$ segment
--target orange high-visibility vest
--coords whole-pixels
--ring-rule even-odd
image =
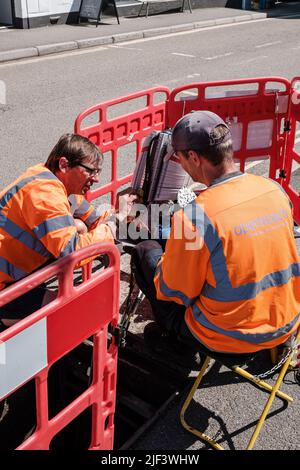
[[[103,220],[110,215],[111,211],[100,212],[99,207],[95,208],[92,204],[88,203],[83,195],[70,195],[68,198],[70,204],[70,208],[72,216],[76,219],[81,219],[86,225],[89,229],[93,228],[95,222],[99,223],[99,220]]]
[[[61,181],[41,163],[30,168],[10,185],[0,193],[0,290],[9,284],[26,276],[50,260],[62,257],[78,249],[100,241],[113,241],[110,229],[104,223],[97,227],[97,231],[91,230],[87,233],[78,236],[65,187]],[[82,212],[83,220],[87,222],[88,227],[97,221],[101,222],[99,215],[95,218],[95,211],[86,203]],[[79,196],[82,204],[83,197]],[[77,209],[79,217],[80,208]]]
[[[279,185],[271,180],[258,176],[236,172],[217,180],[184,209],[175,213],[172,222],[171,234],[166,246],[165,252],[158,266],[155,281],[158,299],[173,301],[186,306],[185,320],[192,334],[209,349],[217,352],[245,353],[273,347],[283,342],[298,327],[300,320],[300,265],[293,233],[293,218],[289,200]]]

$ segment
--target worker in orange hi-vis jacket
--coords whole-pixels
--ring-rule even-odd
[[[150,300],[157,327],[148,330],[152,335],[153,344],[168,335],[201,349],[226,353],[252,353],[284,343],[296,330],[300,321],[300,265],[294,238],[292,209],[289,199],[278,183],[264,177],[238,172],[234,163],[231,131],[220,117],[208,111],[196,111],[186,115],[177,122],[172,132],[172,145],[183,167],[195,181],[207,186],[196,198],[173,215],[170,235],[163,254],[160,244],[152,240],[144,241],[138,244],[133,255],[136,279],[141,289]]]
[[[114,242],[114,230],[111,212],[100,213],[85,200],[84,196],[93,184],[99,181],[103,156],[97,147],[85,137],[73,134],[65,134],[59,140],[51,152],[45,164],[38,164],[30,168],[0,193],[0,290],[26,276],[46,264],[86,246],[98,242]],[[0,315],[2,326],[9,326],[34,311],[48,301],[49,293],[44,286],[40,286],[1,308]],[[120,219],[126,218],[126,204],[122,203],[123,213],[117,214]],[[130,207],[131,196],[127,196],[128,207]]]

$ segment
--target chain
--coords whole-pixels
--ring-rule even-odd
[[[253,376],[254,378],[259,380],[262,379],[263,379],[272,374],[277,370],[285,363],[292,352],[295,352],[298,347],[298,343],[294,338],[292,345],[288,348],[286,353],[277,364],[276,364],[269,370],[263,373],[256,375]]]

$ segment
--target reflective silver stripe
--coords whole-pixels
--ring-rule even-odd
[[[96,220],[100,218],[101,214],[97,209],[93,208],[93,210],[91,214],[89,216],[85,221],[85,222],[88,227],[93,224]]]
[[[274,272],[267,275],[259,281],[246,284],[234,288],[225,284],[224,287],[220,285],[217,289],[207,284],[202,291],[202,295],[213,300],[221,302],[228,302],[251,299],[256,298],[259,294],[261,292],[270,288],[288,284],[292,278],[300,276],[300,263],[293,263],[285,270]]]
[[[75,226],[74,220],[72,216],[68,215],[61,215],[63,216],[59,216],[49,219],[48,219],[32,229],[35,235],[40,239],[44,237],[47,234],[53,231],[55,231],[59,229],[71,226]]]
[[[79,217],[79,219],[82,215],[86,214],[90,207],[90,205],[84,198],[81,203],[79,207],[76,208],[74,213],[74,217]]]
[[[259,281],[250,283],[236,287],[232,287],[228,272],[226,259],[224,254],[222,242],[214,226],[200,206],[194,201],[184,208],[184,213],[197,229],[204,241],[210,253],[210,260],[211,266],[216,282],[216,288],[206,283],[201,293],[205,297],[221,302],[230,302],[255,298],[259,293],[272,287],[287,284],[291,278],[300,275],[300,264],[296,263],[292,264],[285,270],[275,272],[267,274],[264,278]]]
[[[61,250],[60,257],[63,257],[75,251],[76,249],[77,242],[79,237],[77,231],[72,237],[68,243],[62,251]]]
[[[25,272],[15,266],[4,258],[0,256],[0,272],[2,272],[10,276],[15,281],[19,280],[28,275],[29,274]]]
[[[0,400],[19,386],[23,384],[48,365],[47,356],[47,332],[46,319],[44,318],[19,333],[5,342],[0,342]]]
[[[24,179],[19,181],[16,185],[12,187],[4,194],[0,200],[0,209],[1,209],[7,205],[8,203],[12,198],[16,194],[27,184],[34,180],[40,179],[57,180],[57,178],[50,170],[43,172]]]
[[[34,237],[28,232],[24,230],[5,216],[1,211],[0,213],[0,226],[4,231],[15,239],[24,244],[24,245],[42,256],[49,258],[52,256],[46,248],[38,239]]]
[[[284,335],[290,331],[298,320],[300,316],[300,313],[289,323],[273,332],[267,333],[242,333],[239,331],[226,330],[210,322],[195,303],[192,308],[194,318],[198,323],[206,328],[216,332],[226,337],[234,338],[234,339],[252,344],[260,344],[268,342],[278,338]]]
[[[184,304],[187,307],[195,302],[198,297],[190,298],[186,296],[183,292],[169,288],[164,281],[163,278],[161,266],[158,266],[157,270],[156,271],[156,275],[159,274],[159,286],[161,291],[164,295],[164,296],[172,298],[173,297],[180,299]]]
[[[68,198],[70,205],[71,214],[74,215],[74,213],[77,207],[77,203],[75,195],[72,195],[68,196]]]

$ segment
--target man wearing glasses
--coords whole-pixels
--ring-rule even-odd
[[[51,152],[45,164],[38,164],[30,168],[0,193],[0,290],[19,280],[52,261],[93,243],[114,241],[112,221],[106,221],[110,213],[100,213],[85,200],[84,196],[94,183],[99,181],[103,156],[99,149],[85,137],[73,134],[65,134],[59,140]],[[40,286],[0,309],[0,330],[9,326],[33,312],[49,301],[49,293],[44,286]],[[126,214],[119,213],[120,220],[125,218]],[[126,204],[121,206],[126,209]]]

